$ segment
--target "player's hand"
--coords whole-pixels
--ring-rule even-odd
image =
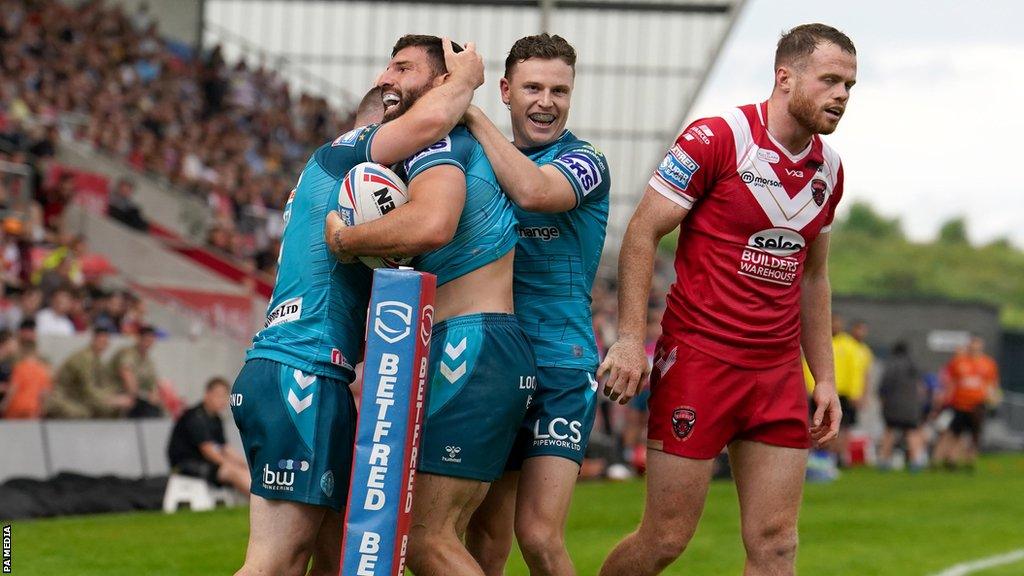
[[[809,430],[814,445],[819,448],[826,447],[838,436],[842,413],[834,382],[820,381],[815,386],[813,396],[816,407]]]
[[[597,375],[599,379],[608,374],[603,389],[604,394],[612,401],[616,401],[620,404],[625,404],[641,390],[647,379],[650,369],[642,341],[635,337],[623,337],[610,347],[603,362],[598,369]]]
[[[328,213],[325,224],[324,231],[324,236],[325,242],[331,252],[339,262],[349,264],[357,261],[355,256],[344,251],[341,247],[341,240],[342,230],[347,227],[337,210],[333,210]]]
[[[484,83],[484,66],[482,58],[476,51],[474,42],[465,43],[463,52],[455,53],[452,49],[452,42],[448,37],[444,37],[442,41],[444,53],[445,64],[451,79],[463,82],[474,90]]]
[[[470,104],[470,105],[459,122],[463,124],[472,131],[473,126],[485,113],[478,107],[476,105]]]

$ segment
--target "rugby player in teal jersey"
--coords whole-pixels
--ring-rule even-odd
[[[355,129],[318,148],[310,158],[288,202],[277,278],[263,329],[256,334],[232,390],[232,410],[242,438],[252,479],[249,541],[244,564],[237,575],[305,575],[311,554],[315,557],[310,574],[335,576],[339,571],[342,508],[348,492],[356,409],[348,386],[354,378],[352,367],[361,360],[371,271],[361,264],[340,264],[331,256],[324,242],[324,217],[337,206],[339,186],[348,171],[359,163],[373,161],[388,164],[403,159],[449,132],[468,106],[474,89],[483,82],[483,65],[471,45],[459,55],[448,48],[443,54],[451,73],[397,121],[378,126],[385,106],[379,89],[370,92],[360,106]]]
[[[346,228],[336,212],[328,216],[327,238],[338,259],[346,260],[355,255],[414,255],[413,267],[438,276],[430,360],[430,383],[414,494],[407,566],[418,575],[480,576],[484,573],[460,540],[469,518],[487,492],[488,484],[501,476],[535,385],[535,362],[531,345],[513,313],[512,268],[516,242],[515,219],[512,204],[502,192],[482,148],[465,127],[457,127],[443,138],[405,161],[399,169],[408,181],[409,202],[377,220]],[[385,123],[399,117],[418,95],[444,73],[439,38],[427,36],[405,36],[394,47],[392,62],[378,81],[387,107]]]
[[[515,311],[521,325],[530,337],[537,359],[537,388],[504,477],[493,485],[487,497],[472,519],[467,534],[468,546],[488,575],[501,575],[511,547],[513,530],[532,575],[571,575],[575,571],[564,544],[564,530],[572,493],[594,420],[597,382],[593,374],[599,364],[591,316],[591,290],[604,244],[609,204],[610,177],[604,154],[565,129],[573,94],[576,52],[564,38],[543,34],[521,38],[511,47],[500,84],[502,101],[509,107],[514,138],[511,143],[477,107],[470,106],[465,123],[482,144],[504,191],[516,204],[519,238],[514,268]]]

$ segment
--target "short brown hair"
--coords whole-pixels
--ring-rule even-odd
[[[219,376],[215,376],[208,380],[205,386],[205,391],[208,392],[212,391],[215,387],[223,387],[229,391],[231,387],[230,383],[224,378]]]
[[[561,36],[543,33],[536,35],[528,36],[521,38],[514,43],[505,61],[505,78],[509,79],[515,65],[531,58],[548,59],[561,59],[575,71],[575,67],[577,55],[575,50],[570,43]]]
[[[444,57],[444,52],[442,40],[440,37],[429,35],[408,34],[400,38],[394,46],[391,55],[393,57],[400,51],[408,47],[420,47],[425,50],[436,76],[447,72]],[[458,53],[463,51],[463,47],[452,41],[453,52]]]
[[[851,39],[842,32],[830,26],[819,23],[813,23],[796,26],[782,35],[778,43],[774,63],[775,69],[787,64],[798,64],[813,52],[822,43],[830,43],[851,54],[856,56],[856,49]]]

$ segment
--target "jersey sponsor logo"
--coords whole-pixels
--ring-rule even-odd
[[[243,394],[237,393],[232,393],[229,397],[229,403],[231,407],[241,407],[243,403],[244,399]]]
[[[692,173],[694,173],[699,169],[699,165],[682,148],[678,145],[673,145],[670,151],[673,157],[677,159],[680,163]]]
[[[657,169],[657,175],[669,185],[681,191],[686,190],[691,179],[694,173],[699,169],[699,165],[680,148],[675,145],[671,151],[667,154]]]
[[[405,166],[407,172],[411,171],[411,168],[414,163],[428,156],[444,152],[450,152],[452,149],[452,145],[450,136],[446,136],[446,137],[416,153],[407,160]]]
[[[577,420],[570,420],[560,417],[555,417],[542,430],[541,419],[536,419],[533,428],[534,439],[533,443],[534,447],[546,446],[566,448],[577,451],[581,450],[582,432],[582,423]]]
[[[771,228],[757,232],[749,237],[748,243],[749,247],[757,248],[776,256],[789,256],[798,252],[807,244],[800,232],[785,228]]]
[[[535,239],[539,239],[543,241],[551,241],[560,237],[560,232],[559,227],[551,226],[549,227],[519,227],[518,233],[520,238]]]
[[[277,325],[290,322],[297,320],[301,317],[302,307],[302,296],[284,301],[274,308],[268,315],[264,325],[264,329]]]
[[[684,441],[691,435],[697,419],[696,411],[693,407],[684,406],[675,409],[672,414],[672,420],[673,432],[678,439]]]
[[[702,124],[697,127],[702,133],[709,137],[714,136],[713,132],[706,124]]]
[[[793,177],[799,178],[803,178],[804,174],[802,170],[798,170],[786,168],[785,171],[788,176]]]
[[[571,173],[577,187],[581,190],[583,195],[586,196],[600,185],[603,181],[598,161],[591,155],[578,151],[573,151],[560,156],[554,161],[565,168]]]
[[[822,206],[826,197],[827,187],[826,182],[820,179],[815,179],[811,181],[812,194],[812,198],[817,206]]]
[[[332,147],[343,146],[353,147],[359,140],[363,139],[362,134],[366,127],[358,127],[340,136],[332,142]]]
[[[799,267],[799,261],[795,258],[788,256],[776,256],[761,249],[756,249],[745,247],[741,255],[738,274],[776,284],[791,286],[795,281]]]
[[[741,173],[740,177],[743,182],[748,185],[752,184],[756,186],[764,187],[768,187],[772,186],[777,187],[781,187],[782,185],[780,181],[762,177],[756,175],[752,172],[748,170]]]
[[[699,126],[695,126],[690,128],[686,133],[694,136],[706,145],[710,145],[710,140],[709,136],[713,134],[707,133]]]
[[[262,471],[262,487],[267,490],[282,491],[293,492],[296,472],[284,470],[272,470],[268,464],[265,464]]]
[[[374,332],[387,343],[392,344],[400,341],[409,335],[411,331],[412,313],[412,307],[405,303],[397,301],[384,301],[377,305]]]
[[[774,151],[770,150],[764,149],[759,148],[756,154],[757,158],[762,161],[773,164],[780,162],[780,157],[778,153]]]

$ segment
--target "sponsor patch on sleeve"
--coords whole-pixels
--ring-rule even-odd
[[[699,165],[678,145],[674,145],[659,166],[657,170],[657,175],[667,184],[680,191],[686,190],[694,173],[699,169]]]
[[[429,156],[440,153],[452,151],[452,142],[450,136],[446,136],[441,140],[427,147],[413,155],[407,160],[405,165],[407,172],[411,173],[414,165],[419,161]]]
[[[358,127],[340,136],[332,142],[332,147],[343,146],[353,147],[359,141],[367,127],[363,125],[362,127]]]
[[[574,186],[584,197],[595,190],[603,181],[601,170],[599,166],[599,160],[592,155],[580,150],[576,150],[559,156],[554,162],[567,171]]]

